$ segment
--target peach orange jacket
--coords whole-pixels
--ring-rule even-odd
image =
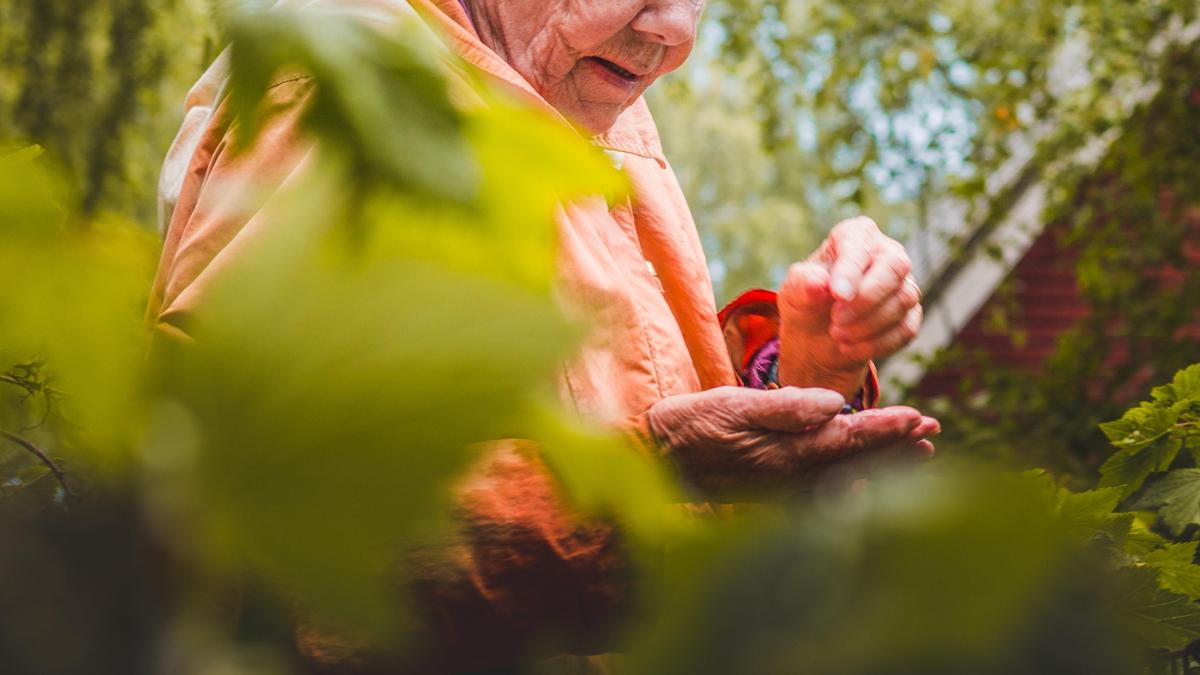
[[[559,222],[561,292],[568,305],[588,314],[597,328],[578,356],[563,365],[559,384],[562,397],[588,418],[616,425],[633,424],[652,404],[668,396],[739,383],[718,320],[704,254],[682,191],[662,151],[657,131],[645,102],[638,99],[608,132],[592,140],[619,164],[632,182],[633,198],[610,208],[601,198],[563,209]],[[501,448],[462,485],[460,496],[461,545],[414,566],[417,590],[433,634],[427,669],[490,667],[524,657],[529,637],[551,633],[572,652],[602,651],[605,633],[629,601],[627,570],[615,532],[605,524],[581,523],[564,512],[546,475],[527,454]],[[269,114],[261,137],[249,152],[234,157],[228,152],[230,120],[220,95],[227,68],[222,58],[189,94],[186,121],[167,157],[159,190],[164,246],[148,315],[158,333],[187,340],[187,315],[202,304],[209,284],[263,227],[272,226],[231,198],[230,185],[251,181],[259,188],[277,189],[306,164],[312,144],[299,133],[296,122],[312,91],[307,79],[278,82],[269,92]],[[479,40],[458,0],[357,0],[356,7],[380,16],[415,9],[463,59],[538,105],[550,109],[521,76]],[[336,659],[339,652],[313,639],[307,647],[311,656]]]

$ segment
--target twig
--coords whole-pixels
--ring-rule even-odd
[[[15,377],[10,374],[4,373],[6,374],[0,374],[0,382],[7,383],[28,390],[30,389],[28,383]]]
[[[44,464],[45,464],[54,475],[68,496],[74,497],[75,495],[68,483],[65,474],[49,455],[33,443],[17,435],[0,428],[0,435],[10,441],[20,446],[35,456]]]

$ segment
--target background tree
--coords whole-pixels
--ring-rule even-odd
[[[670,155],[678,166],[708,249],[722,300],[748,285],[775,285],[789,262],[808,253],[810,242],[840,218],[862,211],[876,218],[892,235],[906,241],[922,276],[929,282],[972,232],[1003,216],[1023,185],[1040,180],[1050,187],[1045,222],[1067,223],[1065,237],[1082,251],[1076,276],[1092,311],[1087,321],[1065,337],[1052,361],[1038,373],[1010,372],[968,354],[943,354],[940,368],[958,362],[968,375],[958,396],[940,403],[948,433],[943,447],[1070,471],[1090,484],[1108,450],[1095,424],[1114,415],[1198,354],[1187,326],[1196,320],[1191,298],[1200,273],[1185,257],[1200,176],[1200,157],[1191,143],[1196,109],[1194,2],[1172,0],[972,3],[955,0],[928,0],[900,5],[861,0],[712,0],[696,53],[686,69],[664,84],[654,100]],[[1130,108],[1146,86],[1163,88],[1136,113]],[[1021,332],[998,316],[996,331],[1017,342]],[[1077,151],[1089,147],[1106,156],[1098,166]],[[1107,359],[1123,349],[1126,355],[1115,364]]]
[[[107,3],[82,0],[0,0],[0,143],[16,144],[35,141],[45,147],[55,162],[63,165],[85,211],[112,210],[135,216],[149,224],[154,213],[154,197],[161,160],[182,115],[182,104],[186,90],[217,52],[212,0],[115,0]]]

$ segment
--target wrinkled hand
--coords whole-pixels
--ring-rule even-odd
[[[818,250],[806,261],[793,265],[779,293],[781,352],[779,368],[780,384],[804,387],[821,386],[852,396],[862,384],[867,361],[892,354],[914,339],[923,320],[919,288],[910,276],[911,262],[903,246],[882,233],[872,219],[860,217],[838,223]]]
[[[840,394],[824,389],[803,389],[792,387],[769,391],[735,387],[722,387],[702,392],[665,398],[649,410],[649,427],[665,452],[688,481],[708,495],[742,494],[765,488],[801,487],[829,467],[851,459],[893,460],[918,459],[930,456],[935,448],[928,438],[940,432],[939,422],[909,407],[889,407],[848,415],[839,414],[846,400]]]

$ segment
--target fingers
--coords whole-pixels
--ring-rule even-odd
[[[833,319],[830,328],[830,336],[841,343],[848,344],[869,339],[886,334],[899,325],[919,304],[920,297],[915,283],[901,283],[900,287],[881,303],[864,314],[854,313],[841,303],[834,307],[832,314]]]
[[[904,442],[915,443],[914,432],[933,429],[936,421],[922,416],[920,412],[909,407],[898,406],[865,411],[852,415],[839,415],[806,436],[795,439],[796,450],[804,459],[816,462],[826,462],[850,457],[869,450],[883,448]]]
[[[830,278],[829,271],[817,263],[803,262],[792,265],[780,290],[778,302],[782,321],[787,322],[788,328],[808,332],[824,332],[828,324],[833,298],[829,290]]]
[[[926,460],[934,454],[934,444],[929,439],[941,433],[940,422],[934,418],[926,416],[922,416],[921,420],[914,429],[909,432],[906,438],[892,445],[863,451],[860,456],[873,464],[882,464],[898,462]]]
[[[829,236],[832,252],[835,257],[830,268],[830,289],[835,299],[850,302],[857,296],[865,274],[869,266],[878,238],[882,236],[877,224],[871,219],[864,217],[857,217],[842,222],[835,226]]]
[[[748,429],[790,433],[801,433],[815,426],[826,424],[841,412],[845,403],[844,397],[836,392],[825,389],[786,387],[772,391],[742,389],[742,398],[746,406],[742,415]]]
[[[839,343],[839,350],[848,359],[867,359],[885,357],[897,351],[913,340],[919,332],[923,319],[923,309],[919,304],[910,309],[901,322],[882,333],[867,339],[848,343]]]
[[[940,434],[941,430],[940,423],[937,419],[923,415],[922,420],[914,430],[910,432],[909,440],[923,439]]]
[[[668,447],[712,444],[721,446],[747,434],[766,435],[803,433],[828,422],[840,413],[846,401],[842,395],[826,389],[786,387],[778,390],[759,390],[741,387],[727,386],[706,391],[668,397],[655,404],[647,413],[647,422],[654,437]]]
[[[877,470],[884,467],[927,460],[935,454],[935,446],[928,438],[922,437],[904,441],[890,446],[865,451],[846,464]],[[936,435],[940,429],[927,435]]]
[[[880,235],[879,239],[873,244],[869,266],[865,272],[857,292],[852,300],[838,304],[837,309],[848,317],[870,314],[875,308],[900,292],[919,290],[907,286],[905,282],[912,270],[912,263],[904,247],[897,241]]]
[[[865,476],[887,469],[893,469],[926,461],[934,455],[934,444],[926,438],[911,442],[903,442],[889,447],[866,451],[848,461],[839,463],[834,467],[829,467],[830,476],[856,479],[860,480]]]

